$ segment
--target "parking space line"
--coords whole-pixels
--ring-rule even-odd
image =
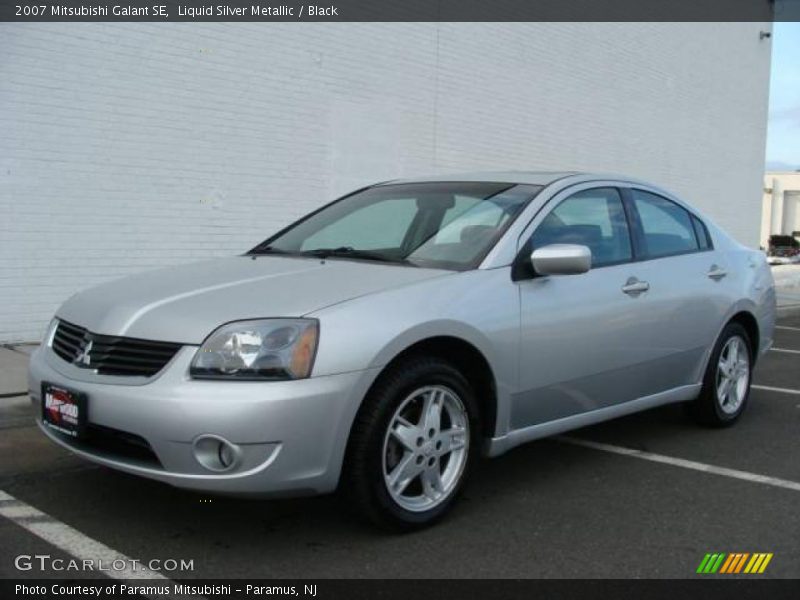
[[[654,462],[746,481],[768,485],[793,491],[800,492],[800,483],[744,471],[711,465],[694,461],[618,446],[567,436],[558,436],[556,440],[574,445],[625,456],[637,458]]]
[[[800,354],[800,350],[787,349],[781,348],[772,348],[769,350],[776,352],[785,353]]]
[[[775,325],[775,329],[786,330],[796,331],[800,332],[800,327],[782,326]]]
[[[752,384],[750,388],[756,389],[775,392],[789,394],[800,395],[800,390],[795,390],[793,389],[776,387],[760,385]]]
[[[97,572],[112,578],[124,580],[131,579],[156,579],[171,583],[169,579],[157,572],[145,568],[142,564],[95,540],[66,524],[17,499],[0,489],[0,515],[8,519],[29,532],[70,555],[80,561],[93,561],[92,565],[113,565],[115,560],[128,566],[122,569],[110,568]],[[133,569],[134,561],[139,565]]]

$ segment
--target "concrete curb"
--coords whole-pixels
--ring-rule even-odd
[[[20,396],[11,398],[7,398],[0,400],[0,408],[5,409],[16,407],[22,407],[31,405],[31,400],[27,393],[25,393],[24,396]]]

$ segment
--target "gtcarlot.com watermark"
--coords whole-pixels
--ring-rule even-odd
[[[171,572],[194,571],[194,561],[183,559],[153,559],[145,561],[128,558],[119,558],[111,560],[96,559],[69,559],[55,558],[47,554],[41,554],[31,555],[23,554],[15,557],[14,564],[15,568],[20,571],[96,571],[103,572],[140,571]]]

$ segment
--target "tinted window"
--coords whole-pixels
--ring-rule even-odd
[[[313,256],[321,254],[341,259],[374,260],[448,269],[472,269],[499,238],[513,220],[542,187],[538,186],[485,182],[434,182],[375,186],[353,194],[331,204],[260,244],[250,252]]]
[[[644,237],[645,254],[652,258],[694,251],[698,249],[698,244],[690,214],[684,209],[675,203],[660,196],[639,190],[632,190],[634,203],[641,220]]]
[[[446,212],[443,221],[443,226],[437,234],[435,243],[457,243],[466,236],[476,238],[487,235],[491,237],[498,227],[502,226],[511,216],[508,212],[496,204],[484,202],[468,197],[458,196],[454,207]]]
[[[692,215],[692,221],[700,249],[705,250],[712,247],[709,234],[704,224],[700,220],[700,219]]]
[[[599,188],[580,192],[564,200],[547,215],[532,236],[532,248],[535,249],[546,245],[558,243],[578,244],[588,246],[592,253],[592,266],[595,267],[627,261],[632,258],[632,252],[626,217],[621,199],[617,190],[613,188]]]
[[[369,250],[400,246],[409,227],[417,212],[416,202],[414,198],[390,198],[356,209],[347,218],[335,221],[306,238],[301,244],[300,249],[307,250],[315,248],[334,247],[343,245],[341,240],[346,240],[350,246],[356,249]]]

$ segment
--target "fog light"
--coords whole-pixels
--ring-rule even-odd
[[[233,465],[235,461],[236,456],[232,446],[226,443],[221,442],[218,447],[218,457],[221,464],[226,469]]]
[[[199,437],[195,440],[193,450],[195,459],[205,468],[212,471],[219,472],[227,471],[232,469],[239,463],[241,456],[241,449],[237,446],[218,436],[210,435],[204,435]]]

